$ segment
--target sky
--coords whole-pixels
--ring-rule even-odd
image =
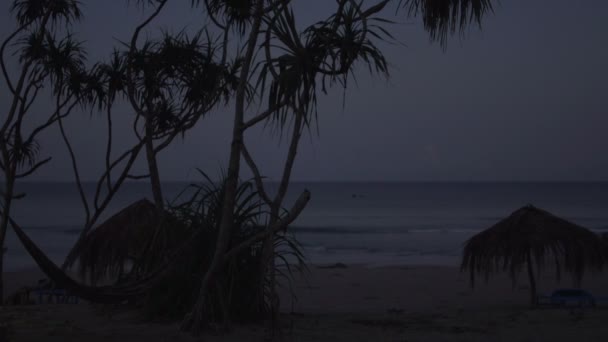
[[[350,82],[347,90],[336,89],[319,99],[318,131],[312,131],[303,138],[293,173],[295,181],[608,181],[608,47],[606,43],[608,2],[597,0],[568,1],[564,0],[509,0],[496,5],[494,13],[484,18],[482,31],[473,26],[463,39],[451,39],[445,52],[437,43],[430,43],[420,21],[386,11],[383,17],[396,21],[389,29],[402,44],[382,45],[391,66],[389,80],[369,75],[366,69],[356,70],[357,82]],[[184,138],[160,155],[161,178],[168,181],[197,180],[197,168],[216,175],[225,166],[229,152],[232,114],[231,108],[221,108],[214,111]],[[82,0],[85,18],[75,28],[78,37],[84,40],[92,61],[105,59],[119,40],[127,40],[143,14],[136,8],[126,6],[126,1],[104,1]],[[77,112],[67,124],[85,180],[97,179],[101,171],[105,133],[103,117],[99,113]],[[270,129],[257,129],[247,134],[246,141],[263,174],[271,179],[279,179],[287,142]],[[42,156],[53,156],[53,161],[30,179],[44,181],[68,181],[73,179],[67,153],[55,129],[41,139]],[[162,30],[198,29],[207,20],[200,10],[192,10],[182,1],[174,1],[147,33],[153,36]],[[295,0],[295,13],[302,26],[329,14],[334,2],[325,0]],[[14,27],[7,1],[0,6],[0,38],[4,39]],[[118,109],[117,125],[128,125],[131,113],[126,105]],[[0,114],[8,110],[8,94],[4,83],[0,87]],[[44,112],[52,102],[46,96],[33,106],[36,112]],[[117,133],[117,147],[124,146],[130,141],[126,131]]]

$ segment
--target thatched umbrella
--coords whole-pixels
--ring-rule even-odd
[[[126,262],[133,260],[141,254],[159,222],[159,216],[156,206],[147,199],[142,199],[126,207],[88,233],[75,252],[79,263],[79,274],[84,277],[88,274],[93,283],[104,278],[118,276],[123,273]]]
[[[608,263],[608,232],[603,232],[599,234],[599,236],[603,244],[605,256]]]
[[[526,266],[530,282],[531,300],[533,305],[536,301],[536,284],[533,268],[535,263],[538,270],[549,261],[556,266],[558,280],[561,270],[571,273],[579,283],[586,269],[600,270],[606,261],[606,255],[603,251],[603,244],[598,235],[587,229],[553,215],[548,212],[529,205],[518,210],[488,229],[474,236],[466,242],[460,271],[469,271],[473,286],[476,274],[481,274],[487,280],[491,274],[501,271],[507,271],[514,282],[517,274]]]

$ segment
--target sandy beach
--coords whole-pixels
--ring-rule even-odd
[[[551,308],[531,309],[528,304],[529,294],[526,279],[522,277],[514,287],[506,275],[500,275],[471,289],[467,276],[454,267],[432,266],[398,266],[369,268],[362,265],[341,265],[330,267],[311,266],[309,274],[297,278],[293,284],[298,301],[292,301],[284,289],[282,295],[282,341],[445,341],[601,341],[608,338],[608,303],[600,304],[598,308],[574,312],[564,309]],[[0,309],[0,321],[9,327],[10,341],[189,341],[198,340],[178,332],[177,324],[144,322],[133,313],[125,312],[121,313],[88,304],[70,305],[54,305],[9,306]],[[268,335],[263,326],[235,326],[229,333],[205,335],[206,341],[265,341]],[[40,271],[30,269],[7,274],[7,289],[13,290],[24,284],[30,284],[41,277]],[[608,295],[608,274],[585,277],[583,287],[597,296]],[[540,291],[546,293],[556,288],[572,286],[567,277],[558,285],[551,274],[545,272],[540,279]]]

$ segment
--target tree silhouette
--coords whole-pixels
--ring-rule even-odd
[[[347,0],[336,0],[336,11],[325,20],[309,26],[300,33],[297,28],[296,17],[289,0],[277,1],[251,0],[221,2],[208,0],[194,2],[202,2],[213,22],[227,34],[232,30],[245,37],[244,44],[238,51],[242,51],[242,66],[234,102],[234,121],[221,223],[213,259],[203,279],[198,300],[182,324],[182,328],[198,334],[205,319],[205,304],[208,288],[232,254],[228,250],[235,197],[243,157],[255,175],[258,190],[271,209],[267,231],[265,247],[267,258],[261,272],[275,269],[268,266],[274,262],[271,236],[286,228],[289,220],[299,215],[310,197],[310,192],[304,191],[291,209],[280,212],[302,132],[315,118],[318,91],[325,92],[329,86],[346,86],[348,78],[359,64],[374,72],[389,76],[386,59],[374,42],[393,38],[383,26],[389,22],[375,16],[386,8],[390,0],[380,1],[366,8],[362,2]],[[471,21],[480,23],[482,16],[493,9],[488,0],[458,0],[448,1],[426,0],[405,0],[397,3],[398,8],[406,10],[407,15],[414,16],[421,15],[432,40],[438,40],[445,48],[449,33],[461,32]],[[278,191],[273,200],[268,196],[259,170],[245,145],[245,131],[256,124],[270,120],[283,129],[294,119],[290,145]],[[267,108],[247,121],[245,113],[248,103],[245,94],[249,79],[257,77],[255,101],[267,104]],[[272,273],[270,294],[274,312],[278,312],[278,302]],[[255,52],[261,44],[262,58]]]
[[[138,45],[139,36],[144,26],[137,26],[129,43],[123,44],[123,50],[118,49],[113,52],[110,62],[98,65],[97,69],[104,84],[104,91],[97,100],[107,113],[108,131],[108,142],[105,155],[106,169],[98,181],[95,202],[94,215],[86,223],[78,241],[67,257],[63,267],[70,267],[73,263],[80,244],[93,227],[113,196],[126,179],[149,179],[155,204],[161,217],[164,213],[165,203],[157,160],[157,156],[179,136],[183,136],[216,106],[227,101],[233,94],[236,82],[235,74],[239,68],[239,60],[228,61],[221,45],[206,31],[200,31],[190,37],[184,32],[173,34],[166,32],[157,40],[148,39]],[[133,122],[132,129],[137,142],[122,157],[111,162],[112,140],[112,108],[118,100],[124,100],[133,111]],[[141,151],[145,153],[149,173],[143,175],[131,175],[130,171],[134,161],[138,158]],[[123,166],[117,179],[112,181],[112,171],[124,157],[129,159]],[[105,184],[108,189],[100,206],[98,200]],[[166,2],[163,2],[151,17],[155,16]],[[88,208],[87,200],[83,198],[86,208]],[[73,163],[76,164],[76,158],[72,156]]]
[[[191,0],[191,6],[203,8],[210,19],[213,29],[201,31],[194,35],[164,33],[161,38],[140,40],[141,35],[162,12],[170,0],[135,0],[137,4],[150,13],[134,30],[130,40],[114,51],[109,62],[96,64],[91,71],[84,71],[84,52],[69,34],[63,39],[56,39],[52,29],[58,21],[69,27],[80,15],[78,0],[15,0],[13,8],[20,27],[2,45],[2,53],[10,40],[20,37],[22,74],[14,87],[2,61],[2,69],[14,99],[0,136],[0,147],[6,186],[3,197],[1,243],[9,220],[14,180],[31,173],[48,160],[38,161],[38,146],[33,139],[22,139],[21,122],[27,111],[32,90],[36,95],[42,81],[51,82],[57,109],[43,129],[57,123],[71,158],[76,181],[86,213],[85,225],[78,241],[66,259],[64,267],[72,266],[82,242],[125,180],[148,178],[161,219],[156,229],[161,230],[165,206],[157,155],[177,138],[193,127],[218,104],[229,104],[233,108],[231,140],[226,175],[218,195],[216,216],[217,230],[209,263],[200,275],[202,279],[190,311],[183,319],[182,328],[197,335],[213,316],[208,312],[214,303],[209,297],[224,275],[224,269],[239,253],[255,245],[263,249],[259,287],[270,307],[271,321],[276,320],[279,304],[275,281],[276,240],[307,206],[311,193],[303,191],[289,209],[285,209],[285,201],[301,137],[317,122],[317,99],[333,87],[345,88],[358,67],[388,78],[388,63],[378,43],[394,39],[387,27],[391,22],[377,16],[391,6],[400,14],[412,17],[421,16],[431,39],[446,47],[450,34],[461,33],[471,23],[480,23],[483,16],[493,9],[489,0],[384,0],[373,1],[336,0],[333,9],[324,20],[301,27],[291,0]],[[78,103],[105,111],[108,131],[104,170],[98,181],[92,202],[85,196],[79,174],[78,163],[62,121]],[[264,182],[264,174],[247,148],[246,131],[261,124],[273,125],[282,132],[288,132],[289,145],[277,191],[271,195]],[[253,173],[257,192],[267,210],[265,224],[260,231],[235,244],[235,208],[239,208],[241,164],[242,159]],[[137,142],[113,158],[112,125],[113,109],[117,100],[128,103],[133,113],[132,129]],[[132,175],[131,167],[143,151],[149,168],[146,175]],[[221,318],[226,324],[230,319],[228,314]]]
[[[17,181],[29,176],[51,160],[51,157],[41,158],[42,148],[38,142],[38,136],[68,116],[77,105],[84,105],[93,97],[97,84],[95,77],[85,67],[86,55],[80,43],[74,39],[70,32],[72,24],[81,18],[78,1],[68,0],[37,0],[14,0],[10,9],[16,19],[17,27],[3,42],[0,49],[0,63],[2,75],[10,94],[9,107],[3,116],[0,129],[0,167],[3,177],[3,182],[1,198],[0,245],[3,245],[14,200],[21,198],[26,194],[15,194],[15,185]],[[43,118],[33,116],[31,109],[35,102],[43,98],[43,94],[51,97],[53,105]],[[3,255],[0,255],[0,298],[3,292],[2,277]],[[46,85],[50,88],[46,95],[43,89]],[[10,65],[6,55],[12,56]]]

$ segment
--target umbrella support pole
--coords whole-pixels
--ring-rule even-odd
[[[528,253],[527,256],[527,269],[529,278],[529,282],[531,295],[531,305],[534,306],[537,304],[536,281],[535,280],[532,263],[532,259],[530,253]]]

